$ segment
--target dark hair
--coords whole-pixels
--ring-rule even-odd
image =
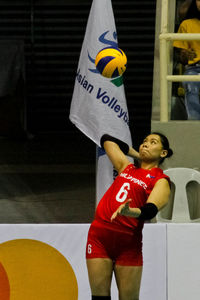
[[[173,150],[170,148],[168,139],[167,138],[165,135],[159,132],[153,132],[150,134],[155,134],[159,136],[164,150],[168,150],[166,151],[168,152],[166,157],[161,158],[159,163],[162,164],[165,159],[166,158],[171,157],[173,154]]]
[[[195,18],[200,19],[200,11],[198,11],[196,4],[196,0],[193,0],[190,6],[189,7],[185,17],[184,16],[184,20],[188,19],[192,19]]]

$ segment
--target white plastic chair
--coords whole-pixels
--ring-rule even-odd
[[[172,184],[172,191],[171,196],[169,202],[166,207],[161,210],[156,216],[157,222],[168,222],[181,223],[200,222],[200,207],[199,210],[199,217],[195,218],[190,218],[189,200],[188,196],[187,189],[190,183],[196,183],[192,190],[194,195],[194,189],[198,189],[198,184],[200,184],[200,172],[194,169],[186,168],[172,168],[164,171],[164,173],[170,177]],[[200,197],[198,197],[198,201],[195,201],[200,203]],[[197,197],[193,197],[191,202],[196,202],[192,200]],[[194,206],[195,203],[190,203]],[[192,210],[195,211],[197,207]]]

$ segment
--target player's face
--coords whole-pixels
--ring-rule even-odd
[[[160,158],[164,157],[167,155],[167,151],[165,150],[163,150],[163,146],[159,135],[153,134],[151,134],[145,138],[143,142],[140,146],[139,150],[140,156],[143,161],[148,161],[150,162],[155,161],[159,162]]]
[[[196,0],[196,5],[199,12],[200,10],[200,0]]]

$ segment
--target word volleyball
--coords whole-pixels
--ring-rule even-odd
[[[105,104],[106,105],[116,113],[118,118],[122,119],[125,123],[129,124],[128,113],[128,112],[123,110],[118,101],[119,100],[114,97],[112,97],[108,95],[107,91],[103,91],[101,87],[99,87],[98,89],[97,87],[96,98],[97,100],[101,100],[103,104]],[[87,76],[82,76],[80,73],[80,69],[79,69],[76,75],[76,78],[79,84],[90,94],[94,92],[95,88],[91,83],[89,83],[86,77]]]

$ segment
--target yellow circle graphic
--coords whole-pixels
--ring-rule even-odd
[[[0,245],[0,299],[3,300],[78,300],[78,287],[76,277],[71,266],[65,257],[57,250],[51,246],[40,241],[28,239],[18,239],[5,242]]]

